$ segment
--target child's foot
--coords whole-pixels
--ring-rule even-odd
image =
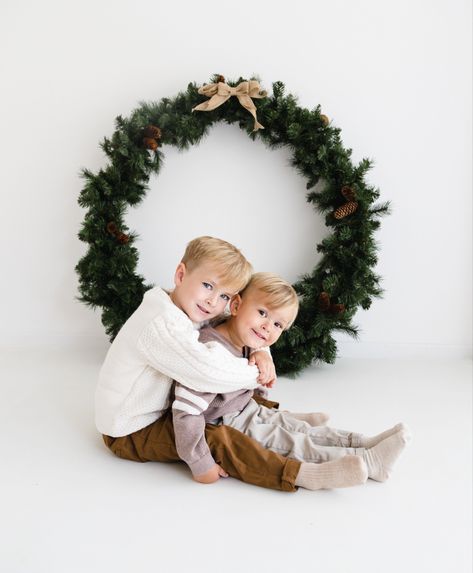
[[[368,471],[365,463],[361,457],[354,455],[347,455],[338,460],[316,464],[317,463],[302,463],[296,480],[295,485],[311,490],[327,489],[349,487],[365,483],[368,477]]]
[[[356,440],[357,442],[355,447],[371,448],[375,446],[382,441],[394,434],[400,431],[404,432],[407,437],[410,433],[407,426],[403,423],[399,423],[393,427],[377,435],[372,437],[365,436],[358,434]]]
[[[382,482],[386,481],[389,477],[396,462],[406,445],[410,439],[410,434],[402,428],[390,436],[386,438],[373,447],[364,450],[363,458],[368,468],[368,475],[371,479]]]
[[[287,412],[293,418],[306,422],[311,426],[321,426],[326,424],[329,418],[328,414],[322,412],[308,413],[299,413]]]

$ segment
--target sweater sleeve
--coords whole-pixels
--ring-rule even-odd
[[[204,413],[216,395],[212,393],[198,393],[175,382],[175,397],[172,407],[173,423],[176,447],[179,456],[189,467],[194,475],[201,475],[213,467],[215,463],[205,438],[205,420]]]
[[[250,355],[256,353],[254,352],[264,351],[270,355],[272,357],[271,353],[270,348],[269,346],[263,346],[265,347],[257,348],[251,348],[250,351]]]
[[[168,316],[157,316],[144,329],[138,339],[137,346],[149,365],[173,379],[183,383],[188,387],[199,392],[227,393],[243,389],[252,389],[257,387],[258,369],[254,366],[249,366],[247,359],[235,357],[217,342],[211,342],[203,344],[198,341],[198,332],[189,320],[178,320]]]

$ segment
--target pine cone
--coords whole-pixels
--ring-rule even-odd
[[[349,201],[335,210],[334,215],[335,219],[342,219],[352,214],[356,211],[358,207],[358,203],[354,201]]]
[[[341,304],[334,304],[330,305],[330,313],[336,315],[342,315],[345,310],[345,305],[340,303]]]
[[[120,244],[125,244],[129,242],[129,236],[123,233],[119,233],[117,236],[117,239]]]
[[[318,304],[318,308],[323,312],[327,311],[330,307],[330,298],[328,293],[327,292],[323,292],[319,294]]]
[[[108,233],[114,236],[117,234],[118,230],[118,229],[115,223],[113,222],[109,222],[106,227]]]
[[[148,125],[143,131],[143,137],[148,138],[156,139],[160,139],[161,137],[161,132],[160,128],[153,125]]]
[[[348,202],[352,202],[355,201],[356,197],[356,193],[354,189],[350,186],[346,185],[342,187],[341,192],[344,197]]]
[[[151,150],[155,151],[158,147],[158,143],[155,139],[147,137],[144,137],[143,140],[143,144],[145,148]]]
[[[320,117],[325,127],[329,125],[330,121],[330,119],[325,114],[321,114]]]

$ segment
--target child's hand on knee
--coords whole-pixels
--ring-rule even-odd
[[[249,359],[249,365],[256,365],[260,373],[257,381],[260,385],[272,388],[276,379],[276,372],[275,368],[274,363],[271,356],[268,352],[264,351],[259,351],[252,353]]]
[[[214,483],[220,479],[220,477],[228,477],[228,475],[219,465],[215,464],[212,468],[203,474],[193,476],[193,479],[199,483],[208,484]]]

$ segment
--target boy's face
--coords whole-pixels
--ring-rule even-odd
[[[225,285],[214,266],[207,264],[202,264],[189,271],[184,263],[181,262],[177,268],[174,279],[175,284],[175,288],[171,296],[174,303],[194,322],[201,322],[208,320],[217,316],[223,312],[227,304],[235,293],[235,291]]]
[[[239,343],[243,346],[248,346],[254,348],[260,348],[266,346],[270,346],[276,342],[282,333],[292,321],[294,310],[290,307],[281,307],[277,308],[271,307],[267,304],[265,295],[257,291],[250,291],[243,296],[237,295],[232,299],[230,307],[232,316],[232,331],[239,339]]]

